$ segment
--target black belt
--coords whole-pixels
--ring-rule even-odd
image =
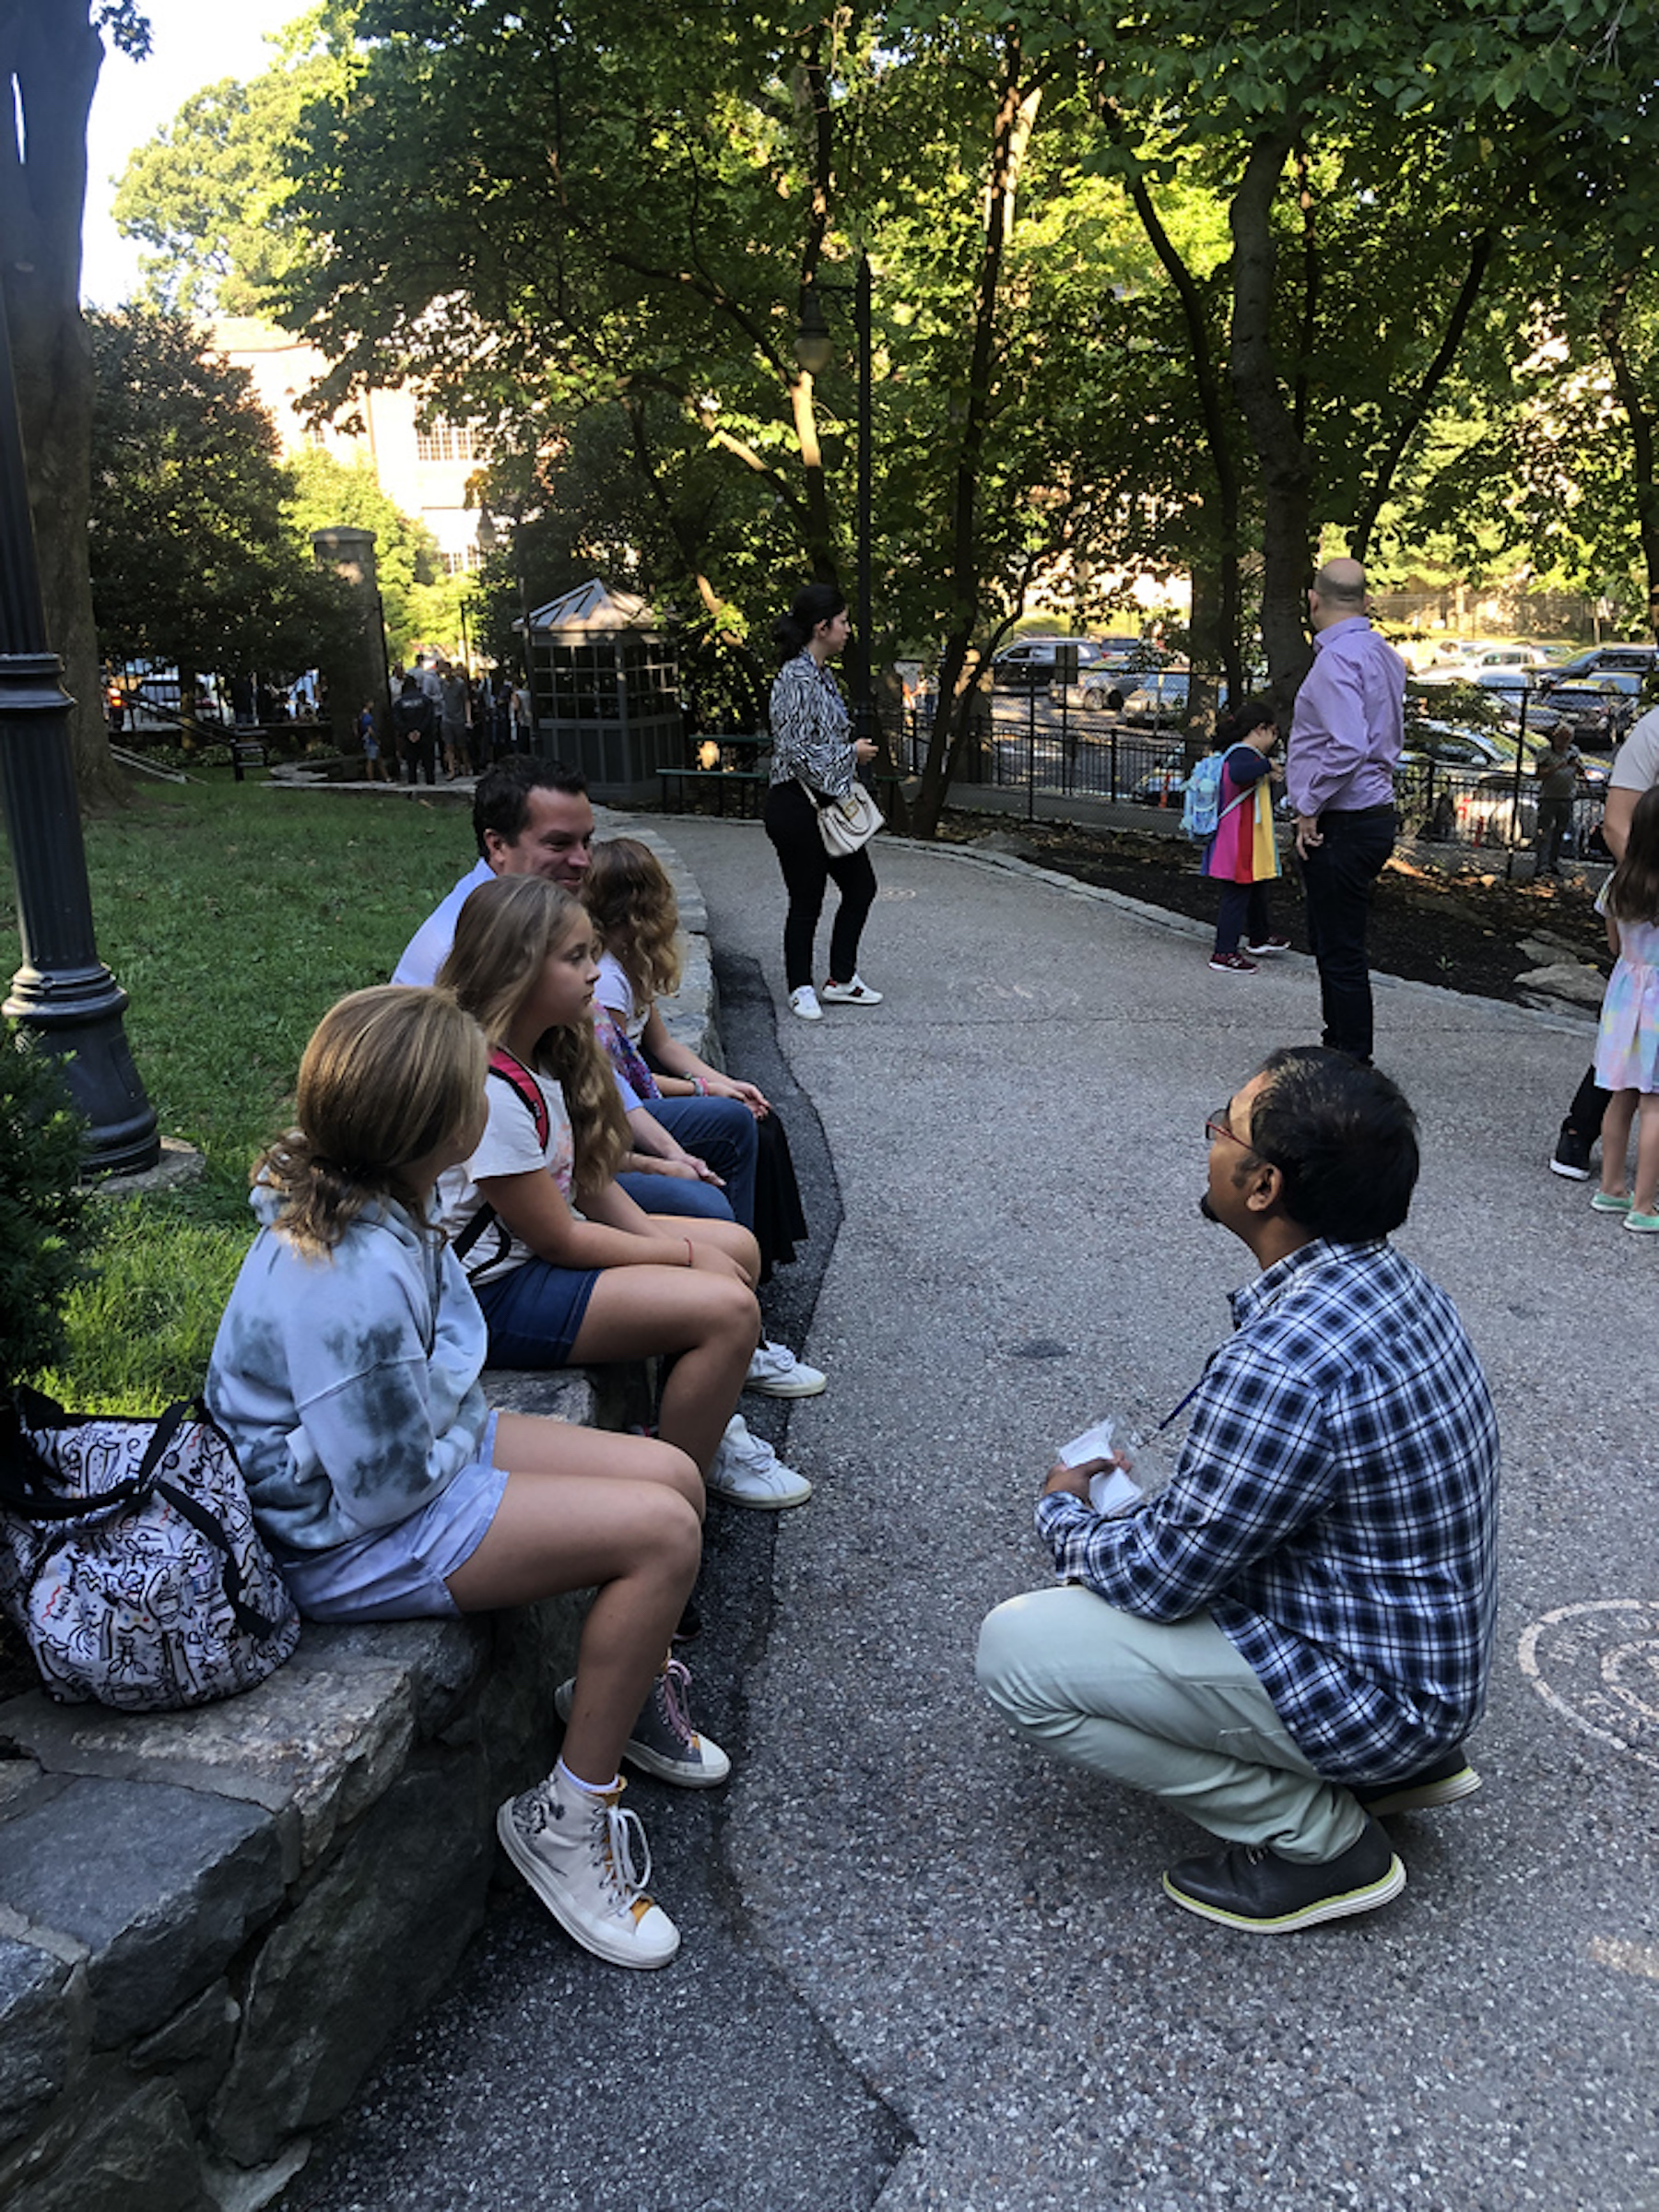
[[[1383,803],[1371,807],[1353,809],[1322,808],[1317,818],[1322,821],[1334,818],[1359,821],[1394,815],[1395,809],[1392,803]]]

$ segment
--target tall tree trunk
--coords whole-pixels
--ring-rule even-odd
[[[1181,307],[1216,487],[1214,570],[1216,586],[1215,650],[1235,699],[1242,686],[1241,558],[1241,479],[1234,434],[1217,363],[1216,346],[1201,288],[1169,235],[1143,175],[1132,171],[1126,187],[1151,248],[1172,285]],[[1121,115],[1110,99],[1100,93],[1096,105],[1109,133],[1121,144],[1124,136]]]
[[[1659,585],[1659,485],[1655,479],[1655,428],[1653,413],[1646,404],[1640,382],[1633,372],[1623,341],[1622,318],[1635,273],[1631,272],[1617,283],[1599,313],[1599,331],[1612,368],[1616,390],[1630,426],[1633,486],[1640,543],[1650,605]]]
[[[0,88],[10,88],[5,126],[0,129],[0,266],[13,348],[21,425],[49,635],[67,668],[67,686],[76,703],[71,732],[77,787],[83,804],[120,797],[124,785],[112,756],[103,712],[88,557],[93,378],[89,347],[78,303],[88,117],[103,55],[103,43],[90,26],[88,0],[0,0]],[[11,110],[14,100],[22,124],[22,147]]]
[[[935,836],[947,793],[951,766],[961,759],[969,739],[974,688],[961,683],[979,609],[978,500],[980,475],[992,407],[998,293],[1022,161],[1037,122],[1041,87],[1021,90],[1022,53],[1018,31],[1011,29],[1004,36],[1002,72],[986,198],[985,231],[975,290],[973,334],[966,412],[955,473],[953,496],[949,615],[926,766],[911,815],[911,833],[924,839]]]
[[[1262,629],[1276,705],[1287,708],[1311,658],[1303,627],[1304,592],[1312,564],[1312,457],[1286,399],[1273,348],[1276,251],[1271,223],[1273,203],[1297,134],[1286,129],[1256,142],[1231,206],[1233,311],[1231,364],[1234,391],[1257,454],[1264,503]]]

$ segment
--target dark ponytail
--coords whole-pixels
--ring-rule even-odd
[[[773,637],[782,660],[788,661],[804,650],[821,623],[831,621],[846,611],[846,599],[833,585],[814,582],[802,587],[795,595],[787,613],[773,623]]]

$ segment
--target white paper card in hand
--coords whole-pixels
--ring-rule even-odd
[[[1141,1503],[1142,1492],[1133,1479],[1120,1468],[1113,1467],[1097,1474],[1090,1478],[1088,1488],[1089,1502],[1096,1512],[1107,1516],[1120,1515]]]
[[[1092,1460],[1108,1458],[1111,1453],[1114,1423],[1111,1418],[1104,1418],[1060,1448],[1057,1455],[1061,1464],[1071,1469]]]

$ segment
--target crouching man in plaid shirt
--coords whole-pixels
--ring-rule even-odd
[[[1377,1816],[1450,1803],[1480,1786],[1462,1747],[1482,1709],[1494,1630],[1497,1427],[1481,1370],[1451,1300],[1385,1241],[1406,1218],[1419,1164],[1414,1116],[1393,1081],[1334,1051],[1281,1050],[1207,1123],[1208,1187],[1201,1209],[1245,1242],[1263,1272],[1231,1300],[1236,1334],[1213,1356],[1194,1393],[1185,1443],[1172,1481],[1124,1517],[1101,1517],[1087,1502],[1091,1466],[1052,1469],[1035,1512],[1061,1584],[1001,1605],[982,1624],[977,1665],[982,1685],[1020,1732],[1052,1754],[1159,1796],[1228,1845],[1166,1872],[1165,1891],[1186,1910],[1231,1926],[1273,1934],[1378,1908],[1399,1894],[1406,1876]]]

